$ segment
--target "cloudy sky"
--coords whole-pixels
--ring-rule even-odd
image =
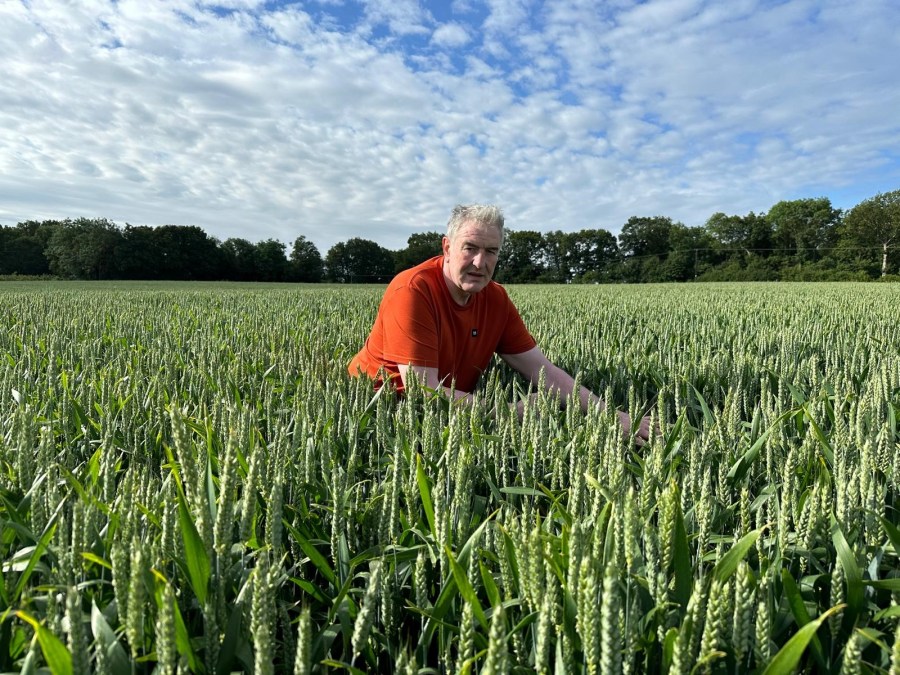
[[[895,0],[220,0],[0,0],[0,225],[29,219],[106,217],[122,225],[199,225],[213,236],[291,241],[303,234],[325,252],[335,243],[358,235],[395,250],[414,232],[441,229],[454,203],[494,202],[503,206],[511,229],[562,230],[602,227],[616,234],[630,216],[664,215],[694,227],[719,210],[731,214],[766,211],[779,200],[825,196],[842,209],[900,185],[900,4]]]

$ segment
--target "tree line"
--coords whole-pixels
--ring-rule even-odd
[[[577,232],[508,230],[494,278],[505,283],[632,283],[673,281],[854,280],[897,277],[900,260],[900,190],[874,195],[844,213],[824,197],[779,202],[766,213],[739,215],[713,214],[702,226],[690,227],[664,216],[630,217],[617,237],[604,229],[583,229]],[[215,239],[197,226],[119,226],[106,219],[28,221],[0,229],[0,275],[51,276],[72,279],[209,280],[289,282],[386,283],[396,273],[441,252],[441,232],[411,234],[405,248],[393,252],[368,239],[356,237],[332,246],[323,258],[316,246],[304,236],[298,236],[290,247],[273,238],[253,243],[243,238]]]

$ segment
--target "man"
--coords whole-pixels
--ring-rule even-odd
[[[453,209],[442,244],[443,254],[399,274],[390,283],[383,298],[372,330],[362,349],[352,360],[348,369],[352,375],[363,373],[376,380],[385,371],[400,391],[406,387],[411,372],[427,387],[450,394],[451,390],[457,399],[473,400],[472,391],[495,353],[530,382],[536,385],[543,369],[546,388],[566,401],[572,398],[575,382],[571,376],[548,360],[526,328],[518,312],[503,288],[492,279],[504,236],[504,218],[500,209],[492,205],[458,205]],[[585,387],[575,392],[583,411],[593,404],[605,408],[605,403]],[[648,439],[650,418],[643,418],[635,434],[636,443],[641,444]],[[618,412],[619,420],[626,434],[631,433],[631,421],[626,413]]]

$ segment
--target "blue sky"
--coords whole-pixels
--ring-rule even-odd
[[[492,202],[502,205],[511,229],[562,230],[602,227],[616,234],[629,216],[665,216],[695,227],[714,213],[765,212],[780,200],[825,196],[842,209],[900,185],[900,4],[893,0],[606,0],[459,0],[444,2],[405,0],[196,1],[190,0],[4,0],[0,13],[0,225],[29,219],[106,217],[122,225],[198,225],[215,237],[291,241],[304,234],[324,253],[335,243],[358,235],[397,250],[413,232],[442,229],[455,203]]]

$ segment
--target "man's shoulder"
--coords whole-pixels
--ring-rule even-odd
[[[440,272],[439,255],[398,273],[389,284],[389,290],[396,290],[408,288],[421,289],[432,288],[441,277]]]

